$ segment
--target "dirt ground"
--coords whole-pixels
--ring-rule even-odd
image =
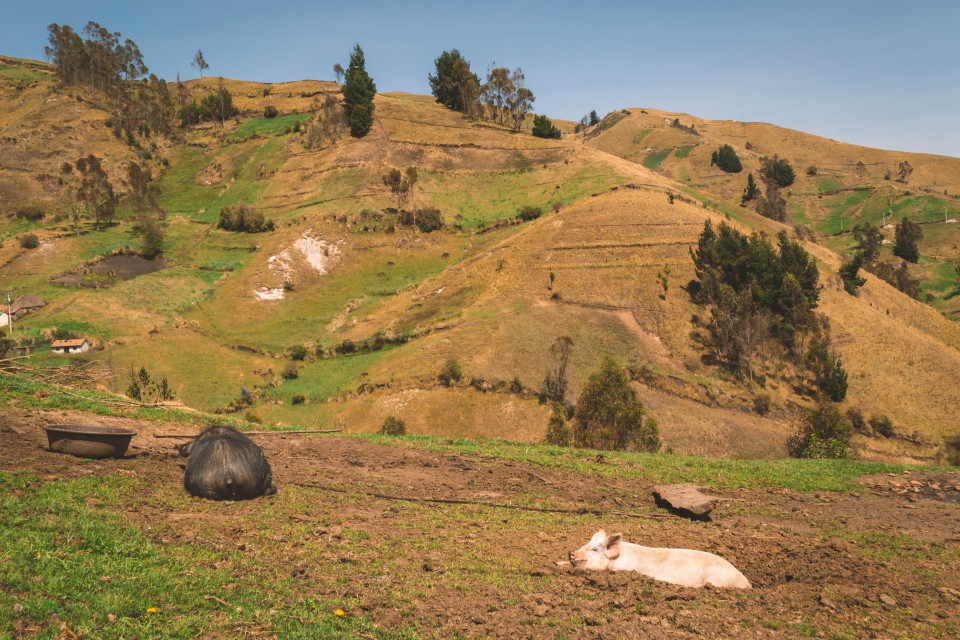
[[[960,473],[912,473],[864,478],[862,492],[810,493],[778,488],[756,490],[707,488],[722,499],[710,522],[689,522],[654,507],[649,486],[626,486],[599,475],[578,474],[514,462],[329,436],[256,436],[272,463],[277,495],[259,500],[229,504],[182,498],[182,459],[174,455],[173,440],[152,438],[158,432],[184,432],[184,427],[98,416],[97,423],[135,428],[138,432],[125,459],[83,462],[47,451],[41,425],[91,420],[69,412],[0,410],[0,469],[29,470],[46,480],[120,471],[142,477],[150,489],[135,506],[119,507],[122,515],[158,544],[190,544],[242,554],[242,560],[225,558],[239,581],[275,584],[278,576],[301,583],[305,593],[356,604],[346,613],[366,617],[385,630],[413,624],[423,637],[559,638],[792,637],[960,637]],[[622,532],[627,540],[651,546],[696,548],[730,559],[753,584],[753,590],[688,589],[660,583],[637,574],[580,572],[558,564],[599,529]],[[554,508],[556,512],[509,508],[505,505]],[[601,510],[604,515],[575,512],[579,509]]]

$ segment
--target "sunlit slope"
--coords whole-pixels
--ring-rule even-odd
[[[614,113],[586,132],[587,144],[653,169],[673,179],[691,193],[712,200],[733,215],[740,215],[739,203],[750,172],[759,183],[760,158],[777,156],[789,160],[796,173],[796,182],[784,191],[789,223],[806,225],[822,243],[834,250],[851,255],[855,243],[849,231],[858,223],[891,224],[883,233],[891,243],[895,237],[893,226],[905,217],[922,224],[924,236],[919,245],[922,261],[910,269],[923,285],[924,300],[949,317],[960,318],[960,296],[951,296],[958,284],[954,266],[960,258],[960,227],[952,221],[960,219],[960,158],[882,150],[848,144],[768,124],[704,120],[690,115],[647,109],[632,109]],[[743,172],[728,174],[711,165],[711,155],[723,144],[730,144],[743,162]],[[883,248],[881,259],[898,262],[889,244]],[[903,162],[912,169],[904,176],[900,171]]]
[[[729,455],[780,455],[795,415],[790,408],[809,403],[789,385],[771,381],[765,389],[779,409],[764,419],[752,414],[752,396],[744,386],[701,362],[702,351],[691,338],[693,315],[702,314],[682,288],[694,277],[689,252],[707,217],[720,221],[714,212],[680,201],[670,204],[665,193],[653,188],[621,189],[586,201],[535,222],[518,234],[394,297],[367,313],[357,313],[333,333],[356,341],[377,333],[411,332],[425,336],[376,358],[363,380],[367,390],[335,410],[366,430],[378,427],[375,417],[395,409],[425,433],[431,424],[445,434],[446,422],[428,423],[432,402],[462,404],[455,415],[468,414],[450,430],[457,435],[471,423],[480,435],[498,435],[504,422],[483,418],[495,401],[474,389],[440,390],[435,376],[451,355],[460,362],[467,376],[497,389],[517,378],[524,389],[538,390],[549,364],[549,347],[559,335],[570,336],[576,345],[570,371],[572,398],[604,354],[613,354],[645,375],[640,391],[660,421],[666,442],[680,452],[722,451]],[[950,430],[960,394],[951,382],[960,372],[960,334],[953,323],[872,278],[859,299],[841,292],[834,270],[840,261],[826,250],[808,245],[820,257],[824,292],[820,310],[830,317],[835,343],[850,373],[849,403],[869,415],[890,414],[902,433],[916,432],[933,443]],[[545,410],[540,409],[538,425],[518,409],[517,435],[538,433],[545,428]],[[656,275],[670,269],[666,295]],[[277,411],[288,420],[297,409]]]

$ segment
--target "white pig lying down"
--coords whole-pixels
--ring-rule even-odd
[[[702,587],[707,584],[724,588],[751,588],[750,582],[728,561],[716,555],[701,551],[684,549],[651,548],[622,541],[622,534],[618,533],[608,536],[604,530],[600,530],[580,549],[570,552],[569,559],[572,567],[592,570],[635,571],[657,580],[689,587]]]

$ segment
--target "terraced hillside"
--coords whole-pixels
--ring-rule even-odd
[[[910,270],[921,281],[924,301],[954,320],[960,313],[955,266],[960,260],[960,225],[960,159],[933,155],[881,150],[852,145],[768,124],[705,120],[686,114],[647,109],[630,109],[608,115],[603,122],[585,131],[589,145],[646,166],[678,182],[693,197],[709,200],[734,217],[740,217],[740,200],[750,172],[759,183],[760,159],[776,155],[789,161],[796,173],[796,181],[786,192],[788,223],[803,225],[812,231],[819,242],[841,254],[851,255],[856,244],[850,232],[856,224],[867,222],[884,228],[885,241],[894,241],[894,226],[905,217],[922,225],[923,237],[919,244],[921,262]],[[744,167],[740,173],[730,174],[711,164],[711,156],[723,143],[733,146]],[[892,244],[885,244],[879,259],[893,261]],[[908,163],[911,171],[901,180],[900,163]]]
[[[373,131],[364,139],[345,137],[308,149],[304,137],[322,100],[338,93],[335,83],[311,81],[270,85],[223,79],[241,113],[229,122],[191,126],[174,139],[116,140],[93,96],[65,94],[49,79],[11,80],[0,74],[0,133],[17,152],[3,157],[0,176],[14,186],[0,191],[0,276],[16,294],[36,294],[48,304],[17,323],[17,334],[36,364],[64,364],[45,347],[57,330],[94,339],[97,348],[80,358],[98,365],[96,378],[86,383],[124,394],[130,371],[145,367],[154,378],[167,377],[177,399],[207,411],[235,409],[249,421],[311,425],[342,424],[349,431],[376,431],[388,415],[402,416],[413,433],[501,438],[529,442],[541,441],[549,414],[537,398],[555,338],[569,335],[574,344],[570,375],[573,398],[606,353],[629,365],[641,396],[659,423],[665,444],[676,451],[758,457],[781,456],[800,407],[810,404],[783,375],[769,375],[773,411],[762,416],[753,411],[756,392],[704,359],[693,334],[699,313],[685,287],[694,276],[689,251],[707,219],[774,233],[786,227],[730,204],[741,188],[734,177],[708,175],[710,153],[732,125],[696,122],[698,134],[663,124],[664,114],[634,112],[599,133],[548,141],[463,117],[422,96],[378,94]],[[836,278],[840,237],[827,237],[827,247],[807,243],[821,264],[822,310],[830,317],[834,341],[851,374],[848,404],[871,414],[888,414],[906,439],[859,439],[864,455],[900,459],[930,458],[951,428],[960,394],[950,382],[960,374],[960,330],[937,312],[871,277],[858,298],[845,295]],[[160,205],[165,212],[162,268],[121,267],[113,253],[141,244],[130,199],[122,199],[115,223],[97,232],[87,221],[77,231],[63,214],[71,205],[69,183],[39,177],[85,153],[103,154],[114,187],[125,193],[124,164],[137,157],[159,175]],[[445,226],[437,232],[415,232],[388,209],[397,204],[380,177],[393,168],[416,167],[420,176],[407,208],[438,208]],[[237,233],[215,228],[223,206],[256,205],[277,228],[263,233]],[[915,170],[908,186],[921,179],[953,191],[951,159],[910,158]],[[777,147],[769,127],[748,130],[757,153],[779,153],[801,168],[800,141]],[[453,386],[440,385],[436,375],[452,356],[466,374]],[[184,82],[185,95],[202,96],[220,86],[221,79]],[[539,219],[520,223],[515,214],[526,205],[543,209]],[[39,221],[15,216],[26,205],[46,213]],[[890,153],[864,149],[862,157],[873,166]],[[18,242],[27,232],[38,235],[40,247],[27,249]]]

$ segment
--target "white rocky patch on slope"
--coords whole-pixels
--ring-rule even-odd
[[[293,244],[276,255],[270,256],[267,261],[268,269],[273,276],[271,280],[279,279],[282,283],[291,282],[299,267],[304,264],[321,276],[328,274],[339,260],[341,255],[340,244],[313,237],[309,228]],[[261,300],[282,300],[285,296],[285,290],[283,286],[276,287],[260,286],[254,290],[254,296]]]

